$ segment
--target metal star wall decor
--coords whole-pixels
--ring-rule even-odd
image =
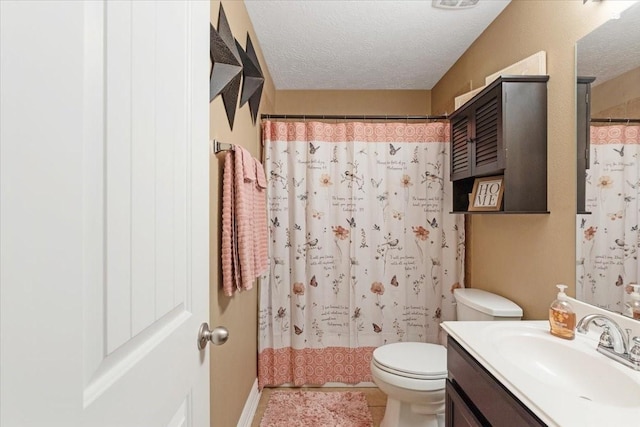
[[[246,53],[236,40],[236,45],[240,54],[243,66],[243,83],[240,104],[241,107],[248,101],[253,124],[255,125],[260,103],[261,95],[264,84],[264,77],[254,48],[248,33],[247,32],[246,45]]]
[[[210,81],[210,103],[217,95],[221,94],[229,123],[232,130],[234,120],[242,73],[241,59],[237,49],[235,41],[222,6],[221,4],[218,19],[218,28],[217,32],[211,25],[210,40],[210,51],[211,59],[213,64]]]

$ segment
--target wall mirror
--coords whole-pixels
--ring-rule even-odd
[[[640,246],[639,224],[640,220],[640,2],[620,14],[619,18],[610,20],[578,41],[576,47],[577,86],[578,210],[576,225],[576,299],[633,317],[630,307],[634,285],[640,284],[640,263],[638,257]],[[635,317],[640,319],[640,312]]]

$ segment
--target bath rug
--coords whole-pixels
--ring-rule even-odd
[[[265,411],[259,427],[322,427],[326,426],[337,427],[371,427],[373,422],[364,393],[360,392],[323,392],[301,391],[290,392],[286,391],[272,391]]]

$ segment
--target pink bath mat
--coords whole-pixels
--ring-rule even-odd
[[[373,423],[365,396],[362,392],[322,392],[300,391],[293,392],[281,391],[272,391],[260,427],[325,427],[371,427]]]

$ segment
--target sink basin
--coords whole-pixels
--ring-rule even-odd
[[[575,340],[566,340],[550,335],[548,321],[456,321],[443,323],[443,329],[455,340],[510,392],[544,423],[550,427],[583,426],[637,426],[640,412],[640,372],[627,367],[596,351],[600,331],[596,327],[586,335],[576,334]]]
[[[529,376],[531,381],[542,383],[556,391],[562,390],[562,396],[566,398],[571,396],[609,406],[622,407],[637,407],[640,400],[640,384],[628,375],[632,371],[596,352],[595,342],[577,334],[575,340],[569,341],[551,336],[548,331],[523,326],[504,327],[487,330],[487,338],[494,345],[498,355],[514,368],[521,370],[523,374]]]

